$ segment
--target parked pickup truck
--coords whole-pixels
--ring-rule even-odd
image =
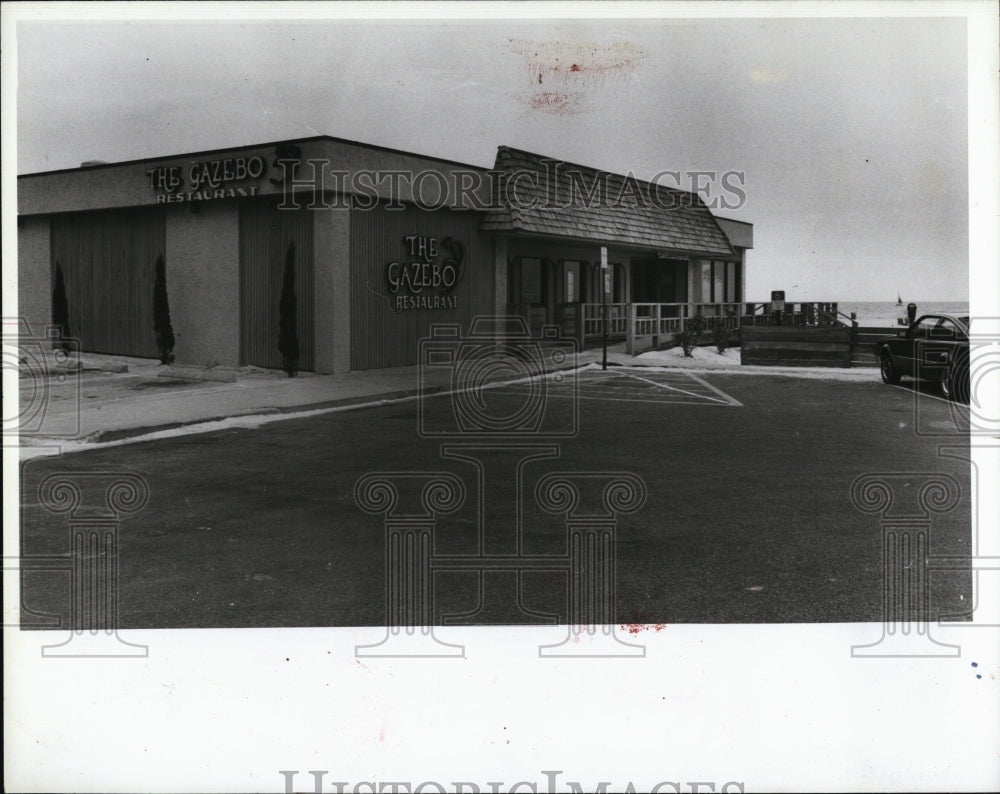
[[[898,330],[897,335],[881,338],[875,342],[875,351],[880,363],[882,380],[888,384],[898,384],[903,375],[916,379],[936,382],[947,399],[968,403],[970,390],[969,381],[969,317],[932,314],[918,317],[908,328]]]

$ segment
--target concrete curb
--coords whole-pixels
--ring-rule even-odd
[[[191,366],[164,365],[159,368],[157,376],[161,378],[189,381],[207,381],[227,383],[234,383],[238,379],[235,372],[213,368],[206,368]]]
[[[375,407],[415,399],[420,395],[435,396],[449,393],[454,390],[449,386],[435,386],[422,389],[408,389],[286,406],[267,406],[251,408],[236,412],[188,420],[136,427],[98,431],[79,440],[87,444],[97,444],[120,441],[172,429],[223,421],[227,419],[261,416],[290,415],[352,407]],[[559,371],[587,369],[589,364],[560,367]],[[517,383],[517,379],[510,381],[501,381],[494,385],[499,386],[509,383]]]
[[[56,375],[89,372],[104,372],[112,374],[127,374],[129,370],[128,364],[117,362],[91,363],[93,362],[78,361],[68,362],[64,364],[53,364],[46,369],[49,376]]]
[[[375,407],[416,398],[419,392],[415,389],[402,391],[385,393],[374,395],[366,395],[288,406],[269,406],[247,409],[243,411],[182,421],[137,427],[98,431],[85,437],[82,441],[88,444],[98,444],[122,440],[178,428],[223,421],[227,419],[261,416],[289,415],[342,408],[354,406],[361,407]],[[425,389],[424,394],[429,396],[450,391],[446,387]]]

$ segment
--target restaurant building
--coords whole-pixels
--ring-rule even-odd
[[[656,305],[665,311],[721,313],[743,300],[747,250],[752,247],[752,225],[716,217],[697,194],[500,146],[493,170],[325,136],[121,163],[89,163],[77,168],[18,177],[19,313],[33,328],[52,322],[55,283],[63,282],[70,333],[85,351],[156,358],[153,291],[158,259],[163,263],[177,363],[281,368],[278,344],[282,289],[293,270],[300,370],[331,373],[416,364],[421,341],[436,323],[456,323],[467,329],[474,316],[521,314],[535,333],[553,323],[586,344],[605,295],[618,333],[631,304]]]

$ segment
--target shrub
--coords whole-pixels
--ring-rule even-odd
[[[297,322],[297,299],[295,289],[295,243],[291,242],[287,251],[283,277],[283,283],[279,303],[279,331],[278,348],[281,353],[283,362],[283,369],[291,378],[297,374],[300,352],[296,328]]]
[[[729,330],[721,320],[713,327],[713,341],[719,354],[723,354],[728,346],[729,336]]]
[[[52,300],[52,322],[59,332],[59,339],[53,343],[54,349],[70,352],[70,345],[69,310],[62,269],[57,260]]]
[[[684,321],[683,329],[678,336],[677,340],[681,345],[685,357],[691,357],[693,349],[705,328],[705,320],[701,315],[697,315]]]
[[[175,340],[171,324],[163,255],[158,255],[155,265],[155,279],[153,293],[153,308],[154,330],[160,363],[166,365],[172,364],[175,359],[173,352]]]

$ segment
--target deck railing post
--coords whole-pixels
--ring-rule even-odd
[[[626,351],[628,355],[634,356],[636,353],[635,347],[636,339],[636,305],[630,302],[626,306]]]

